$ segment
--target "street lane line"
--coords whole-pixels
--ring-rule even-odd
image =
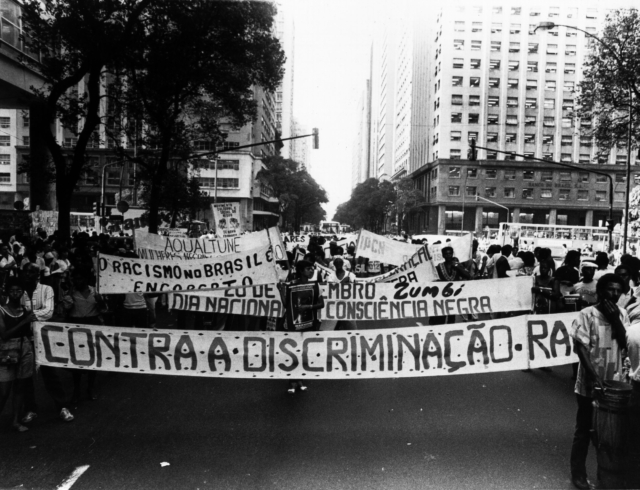
[[[63,481],[55,490],[69,490],[74,484],[77,480],[89,467],[89,465],[83,465],[85,466],[80,466],[75,469],[70,476]]]

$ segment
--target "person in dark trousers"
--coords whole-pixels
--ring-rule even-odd
[[[296,264],[297,279],[292,282],[290,286],[304,285],[311,283],[312,287],[313,293],[304,297],[299,296],[297,299],[290,298],[288,286],[285,294],[286,324],[286,330],[302,332],[314,332],[319,330],[320,325],[320,321],[318,317],[318,311],[324,307],[324,299],[322,296],[317,282],[310,281],[314,274],[313,263],[303,260]],[[287,392],[290,394],[295,394],[296,390],[306,391],[307,387],[302,380],[290,380]],[[315,298],[315,303],[311,302],[312,298]]]
[[[53,316],[54,308],[54,293],[51,287],[39,283],[40,269],[35,264],[30,264],[25,267],[24,278],[25,291],[22,300],[23,307],[34,314],[38,321],[47,321]],[[39,370],[46,390],[53,399],[60,417],[63,421],[68,422],[72,421],[74,417],[69,410],[69,398],[66,394],[60,378],[58,368],[42,365]],[[25,380],[25,389],[24,398],[26,414],[21,423],[30,423],[37,415],[35,396],[34,376]]]
[[[593,410],[593,402],[597,390],[603,390],[608,380],[621,379],[623,366],[621,351],[626,348],[626,329],[630,326],[627,311],[617,305],[625,285],[623,280],[615,274],[606,274],[599,279],[596,288],[599,302],[580,311],[571,328],[571,335],[574,341],[574,348],[580,360],[575,387],[578,408],[570,461],[572,483],[576,488],[585,490],[591,488],[587,476],[586,463],[592,426]]]

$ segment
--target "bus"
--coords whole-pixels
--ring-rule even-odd
[[[532,250],[536,247],[550,248],[554,257],[562,257],[569,250],[573,249],[588,250],[595,252],[608,250],[608,232],[607,227],[552,225],[517,223],[500,223],[497,240],[500,245],[517,243],[520,250]]]
[[[320,233],[335,234],[341,234],[341,226],[339,222],[335,221],[326,221],[324,220],[319,222],[319,229]]]

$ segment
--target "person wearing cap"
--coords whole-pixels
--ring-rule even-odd
[[[579,294],[581,302],[583,307],[590,306],[597,302],[596,281],[593,279],[598,266],[594,262],[586,261],[581,263],[581,270],[582,276],[581,281],[575,284],[571,290],[571,294]]]

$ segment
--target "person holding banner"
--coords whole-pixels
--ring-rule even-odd
[[[341,257],[336,257],[333,262],[335,269],[332,273],[327,276],[327,283],[354,283],[356,280],[356,275],[342,268],[345,263]],[[356,330],[357,328],[356,322],[348,320],[343,321],[323,319],[321,323],[321,330]]]
[[[570,463],[572,482],[577,489],[589,489],[590,485],[587,479],[586,462],[591,435],[593,412],[593,401],[597,390],[604,390],[607,381],[612,380],[621,381],[622,369],[622,352],[626,347],[626,331],[629,327],[629,318],[626,310],[617,304],[625,286],[625,280],[614,274],[606,274],[598,280],[596,288],[599,302],[580,311],[577,319],[573,322],[570,334],[574,341],[574,349],[580,360],[575,388],[578,408],[576,418],[576,424],[571,453]]]
[[[472,278],[471,274],[459,263],[458,259],[454,257],[454,251],[452,247],[446,245],[441,251],[444,261],[436,266],[436,270],[440,281],[448,281],[471,280]]]
[[[81,325],[87,325],[98,326],[104,324],[101,314],[105,310],[106,306],[102,298],[88,282],[89,272],[82,269],[74,269],[72,276],[72,290],[65,293],[61,299],[65,309],[69,312],[68,322]],[[71,403],[75,405],[80,401],[80,392],[81,380],[83,373],[87,373],[88,379],[87,395],[89,400],[96,400],[97,397],[94,392],[95,381],[97,377],[97,371],[89,370],[74,369],[72,372],[74,384],[74,389]]]
[[[297,279],[286,286],[285,291],[284,305],[286,312],[286,319],[285,323],[287,330],[301,332],[307,332],[318,331],[320,326],[318,311],[324,308],[324,300],[320,293],[320,290],[317,282],[309,282],[314,274],[314,268],[312,263],[305,260],[301,260],[296,265]],[[307,391],[307,386],[300,380],[291,380],[287,392],[294,395],[297,387],[301,391]]]

